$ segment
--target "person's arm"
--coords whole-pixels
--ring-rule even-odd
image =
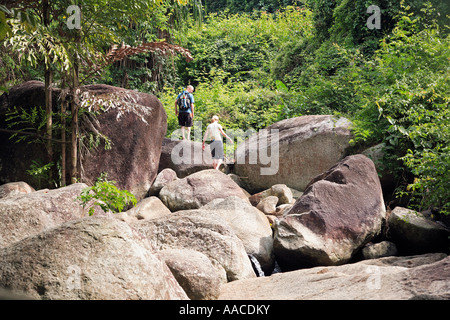
[[[194,116],[194,112],[195,104],[194,106],[195,102],[194,97],[192,94],[193,93],[190,93],[190,97],[189,95],[191,106],[191,117],[193,120]]]
[[[177,117],[178,115],[178,97],[175,101],[175,113]]]
[[[202,150],[206,149],[205,148],[205,142],[209,134],[209,128],[207,128],[203,139],[202,146]]]
[[[224,136],[230,140],[232,142],[234,142],[223,130],[220,126],[219,129],[219,130],[222,134]]]

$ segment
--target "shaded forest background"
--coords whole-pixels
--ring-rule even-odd
[[[124,32],[115,32],[115,43],[125,43],[133,46],[144,40],[149,41],[162,39],[190,50],[194,60],[188,63],[182,56],[161,54],[150,52],[129,56],[103,68],[89,83],[103,83],[155,94],[164,103],[168,116],[168,137],[178,128],[173,105],[177,93],[188,84],[194,85],[196,104],[195,120],[207,124],[212,115],[218,114],[224,127],[230,129],[261,129],[279,120],[308,114],[333,114],[345,116],[353,121],[355,138],[352,142],[356,151],[382,144],[384,173],[394,176],[392,200],[417,210],[431,209],[437,214],[450,214],[450,158],[449,67],[450,49],[448,20],[450,12],[450,3],[438,0],[427,1],[369,0],[271,0],[265,1],[249,0],[188,1],[183,7],[172,0],[154,10],[151,16],[139,17],[127,24],[126,20],[114,21],[115,28]],[[45,66],[26,58],[6,39],[0,49],[0,89],[5,90],[26,80],[45,80]],[[366,13],[369,5],[377,5],[381,10],[381,29],[369,29],[366,23],[372,13]],[[105,53],[108,49],[108,43],[95,43]],[[56,84],[64,79],[56,74],[54,80]]]

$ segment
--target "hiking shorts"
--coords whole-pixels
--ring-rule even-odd
[[[178,120],[179,126],[186,127],[192,127],[193,123],[193,120],[191,116],[191,113],[185,112],[180,112],[178,115]]]
[[[213,140],[210,144],[211,155],[213,159],[219,159],[224,160],[224,151],[223,142],[219,140]]]

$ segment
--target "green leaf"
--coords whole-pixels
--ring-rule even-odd
[[[288,93],[289,91],[288,87],[281,81],[280,80],[276,80],[275,82],[276,84],[277,90],[284,93]]]
[[[89,208],[88,212],[91,216],[94,212],[94,207],[98,205],[106,212],[110,211],[114,213],[120,212],[129,205],[135,206],[137,202],[135,196],[126,190],[121,190],[116,187],[114,181],[108,181],[105,175],[100,176],[94,186],[83,189],[78,199],[84,209],[89,203]]]
[[[5,13],[2,11],[0,11],[0,41],[5,39],[7,35],[11,33],[11,29],[8,24],[7,22]]]

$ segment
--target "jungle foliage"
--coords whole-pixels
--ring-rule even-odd
[[[156,94],[164,104],[168,117],[168,137],[178,128],[174,110],[175,96],[188,84],[195,85],[195,121],[201,121],[203,131],[212,115],[218,114],[225,129],[258,130],[282,119],[311,114],[338,114],[350,118],[354,124],[354,147],[357,152],[382,143],[384,147],[384,164],[395,178],[396,187],[392,197],[404,205],[418,210],[431,209],[441,213],[450,213],[450,166],[449,65],[450,49],[448,24],[450,5],[447,1],[351,0],[248,0],[190,1],[190,6],[183,5],[182,1],[165,1],[151,9],[151,19],[137,18],[130,23],[121,18],[107,24],[117,41],[137,45],[134,41],[164,39],[189,50],[195,60],[188,62],[181,56],[163,56],[156,53],[144,53],[128,57],[104,68],[91,82],[104,83]],[[43,79],[43,67],[39,63],[32,67],[6,47],[1,47],[0,74],[0,85],[5,89],[25,79]],[[366,22],[372,14],[366,10],[371,4],[380,7],[380,29],[369,29]],[[88,47],[107,51],[109,41],[94,40],[103,34],[93,34]],[[0,14],[0,23],[5,19]]]
[[[382,143],[384,155],[383,163],[397,183],[391,199],[418,210],[432,209],[442,213],[450,213],[449,93],[449,29],[447,24],[450,5],[440,1],[423,2],[415,1],[403,2],[387,0],[374,1],[356,0],[311,0],[296,6],[280,7],[272,11],[243,10],[236,14],[228,5],[222,12],[206,14],[201,30],[193,25],[177,39],[193,53],[194,61],[188,64],[180,60],[176,62],[177,79],[161,96],[169,116],[169,136],[177,127],[173,106],[173,98],[178,90],[189,83],[196,87],[196,120],[207,124],[211,115],[218,114],[225,128],[261,129],[281,119],[310,114],[339,114],[350,118],[355,125],[353,142],[357,151]],[[380,29],[369,29],[365,23],[371,14],[366,10],[373,3],[381,8]]]

